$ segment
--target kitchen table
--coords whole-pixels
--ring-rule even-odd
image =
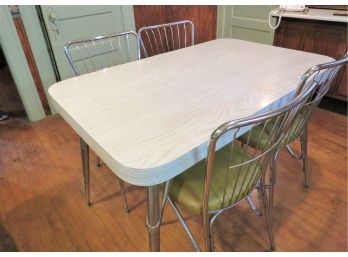
[[[160,206],[159,200],[160,184],[176,176],[204,158],[207,153],[207,146],[211,132],[224,122],[271,110],[285,104],[292,95],[302,74],[313,65],[330,61],[332,57],[232,39],[218,39],[204,43],[76,77],[59,82],[49,88],[49,94],[57,111],[76,132],[80,136],[84,163],[84,175],[89,173],[86,155],[86,145],[89,145],[114,173],[128,183],[147,187],[148,208],[147,221],[149,233],[149,246],[152,251],[160,251],[160,229],[158,225]],[[218,147],[228,143],[228,138],[223,138]]]

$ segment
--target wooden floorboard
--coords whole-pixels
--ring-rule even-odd
[[[130,214],[123,213],[122,202],[117,178],[105,165],[98,169],[95,165],[96,156],[91,152],[91,193],[92,207],[85,207],[78,135],[57,115],[35,123],[31,123],[18,118],[0,123],[0,251],[148,251],[147,232],[145,228],[146,210],[145,188],[126,185],[127,196],[131,210]],[[274,231],[278,251],[347,251],[347,117],[319,109],[309,124],[309,156],[311,175],[311,187],[308,192],[303,189],[303,176],[300,162],[292,159],[285,150],[279,155],[275,203]],[[244,202],[222,215],[216,223],[215,232],[216,251],[268,251],[268,239],[264,217],[258,217],[250,209]],[[161,237],[161,250],[166,251],[193,251],[191,244],[169,206],[165,209]],[[204,245],[200,219],[183,213],[200,245]],[[294,148],[299,150],[299,144],[295,143]]]

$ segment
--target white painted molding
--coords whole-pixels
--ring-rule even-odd
[[[50,86],[57,82],[51,60],[49,55],[48,48],[41,26],[35,6],[31,5],[20,5],[19,8],[20,13],[26,32],[30,45],[37,67],[45,92],[52,114],[55,114],[56,112],[52,104],[49,96],[47,91]]]
[[[8,6],[0,6],[0,42],[10,69],[18,91],[29,120],[34,121],[40,120],[46,116],[37,91],[23,50],[11,15]]]

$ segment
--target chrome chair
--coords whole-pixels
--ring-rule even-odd
[[[147,57],[163,53],[190,46],[194,45],[194,25],[191,21],[187,20],[163,24],[151,26],[143,27],[138,30],[139,39],[143,54],[144,57]]]
[[[347,52],[342,59],[324,64],[317,65],[307,70],[301,78],[296,91],[295,96],[299,95],[311,85],[315,85],[310,93],[311,96],[302,108],[299,115],[293,121],[286,134],[271,159],[270,164],[270,179],[268,187],[269,189],[269,204],[271,221],[273,225],[273,208],[274,188],[276,180],[276,161],[280,151],[285,148],[294,158],[303,162],[304,184],[305,189],[309,189],[309,174],[307,148],[308,136],[308,121],[323,97],[329,90],[334,79],[341,67],[348,62],[348,56]],[[258,142],[267,142],[271,127],[265,129],[267,133],[261,133],[263,130],[262,126],[255,129],[256,134],[249,138],[246,134],[238,139],[242,142],[248,141],[249,145],[255,148],[263,149],[267,146]],[[297,154],[292,150],[289,144],[293,143],[299,137],[301,144],[301,153]],[[273,120],[270,124],[274,124]]]
[[[132,31],[122,33],[95,37],[94,38],[82,39],[70,41],[65,44],[64,51],[68,61],[71,66],[74,76],[77,76],[88,73],[118,65],[135,60],[140,60],[140,49],[138,35]],[[86,201],[87,205],[90,205],[89,174],[84,174],[85,180],[85,185]],[[123,199],[125,212],[128,213],[129,211],[125,193],[124,182],[119,178],[120,187]],[[82,139],[80,139],[82,148],[88,151],[88,147]],[[98,155],[97,158],[97,167],[101,167],[101,161]],[[84,159],[83,165],[88,165]],[[88,167],[84,169],[84,173],[89,169]]]
[[[164,198],[169,202],[196,250],[201,251],[199,247],[178,209],[177,204],[193,215],[203,215],[205,251],[213,251],[213,225],[219,215],[238,204],[249,196],[256,187],[261,197],[263,210],[267,225],[271,249],[276,249],[269,214],[268,200],[265,189],[265,170],[273,153],[277,148],[284,135],[283,130],[298,116],[298,111],[309,95],[308,90],[284,107],[271,112],[266,113],[224,123],[215,130],[211,135],[206,160],[200,161],[188,170],[167,182],[164,191]],[[262,142],[267,146],[262,149],[250,147],[248,141],[242,144],[237,138],[243,133],[247,134],[249,138],[255,133],[254,129],[262,126],[263,130],[269,127],[271,122],[272,127],[267,142]],[[161,211],[162,216],[165,201],[163,201]]]

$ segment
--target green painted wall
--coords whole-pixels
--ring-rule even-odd
[[[219,6],[218,9],[217,34],[218,38],[226,37],[233,38],[266,44],[273,44],[274,30],[270,29],[268,23],[268,15],[271,10],[277,7],[272,5],[231,5],[229,6]]]

